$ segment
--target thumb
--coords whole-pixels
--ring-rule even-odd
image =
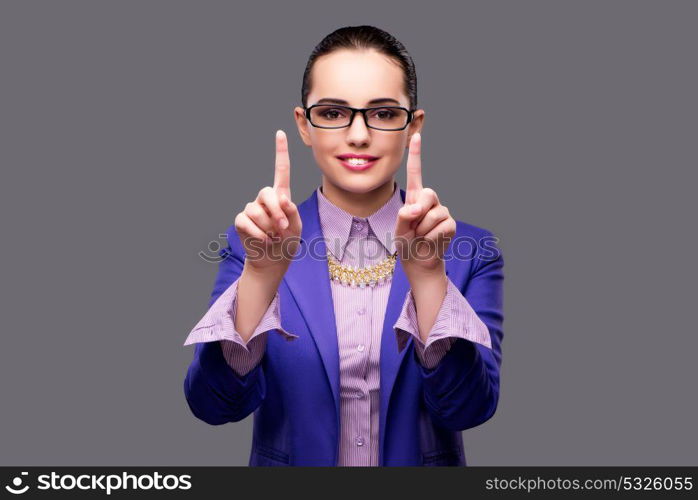
[[[302,221],[296,205],[287,197],[285,193],[282,193],[279,198],[281,209],[285,214],[289,222],[287,230],[294,234],[300,235],[302,225]]]
[[[395,230],[396,236],[403,236],[413,230],[413,223],[419,219],[422,215],[420,206],[416,204],[405,204],[398,212],[398,216]],[[416,206],[417,211],[413,211]]]

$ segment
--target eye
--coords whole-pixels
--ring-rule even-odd
[[[328,108],[330,109],[325,109],[321,112],[321,116],[327,119],[335,119],[340,118],[346,116],[346,111],[340,108]]]
[[[382,108],[373,111],[372,115],[377,118],[381,120],[388,120],[394,118],[396,114],[394,111],[388,108]]]

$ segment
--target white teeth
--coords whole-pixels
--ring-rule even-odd
[[[360,165],[368,163],[368,160],[364,159],[353,158],[349,158],[344,161],[346,161],[351,164],[356,165]]]

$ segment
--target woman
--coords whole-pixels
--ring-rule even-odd
[[[370,26],[340,28],[323,39],[311,55],[303,78],[302,105],[294,110],[300,137],[312,150],[322,174],[322,183],[299,207],[291,200],[290,163],[285,133],[277,131],[274,181],[239,213],[229,231],[208,311],[191,332],[184,345],[195,344],[195,353],[184,382],[185,395],[193,415],[214,426],[240,420],[255,412],[250,465],[377,466],[466,465],[461,431],[482,424],[494,414],[498,401],[501,358],[503,259],[494,243],[480,253],[491,232],[453,219],[433,189],[422,187],[420,148],[424,111],[417,108],[415,65],[402,44],[386,32]],[[399,188],[394,179],[406,149],[408,153],[406,192]],[[473,251],[463,255],[464,241]]]

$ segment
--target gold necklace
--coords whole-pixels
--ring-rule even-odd
[[[376,264],[360,268],[353,266],[342,264],[334,258],[332,254],[328,252],[327,254],[330,280],[331,279],[343,285],[363,288],[367,285],[371,287],[384,282],[390,280],[394,271],[397,258],[397,251]]]

